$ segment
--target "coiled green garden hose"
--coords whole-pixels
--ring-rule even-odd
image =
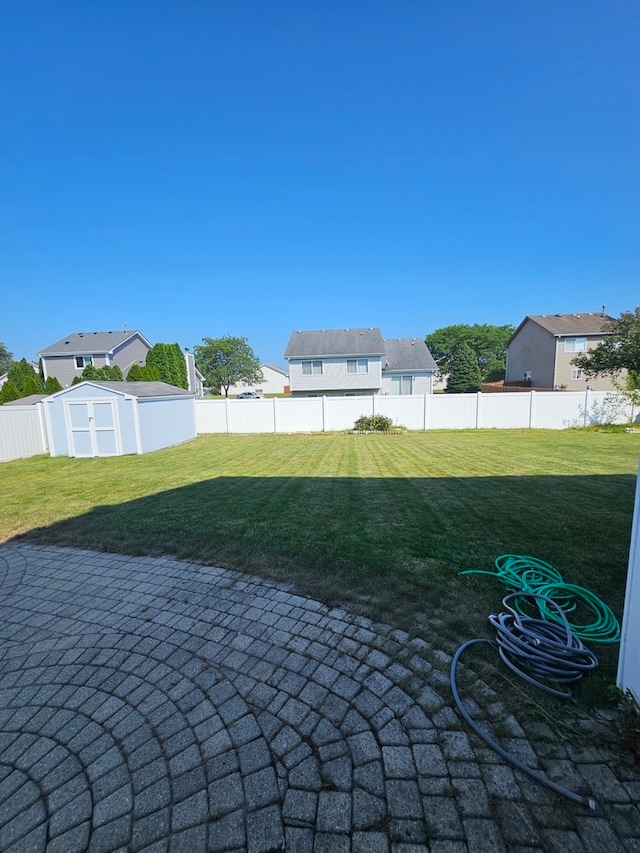
[[[474,570],[466,570],[459,574],[482,574],[494,577],[509,589],[526,593],[537,593],[556,602],[566,614],[576,611],[581,604],[594,614],[593,621],[583,624],[569,623],[572,633],[576,636],[590,643],[614,643],[620,641],[620,627],[617,619],[609,607],[591,591],[581,586],[565,583],[559,572],[551,565],[535,557],[509,554],[498,556],[495,561],[496,571]],[[537,606],[543,619],[553,622],[561,622],[557,612],[540,599]],[[523,612],[516,603],[519,612]]]

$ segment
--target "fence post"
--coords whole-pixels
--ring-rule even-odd
[[[322,399],[322,432],[326,432],[326,404],[327,398],[324,394],[321,399]]]
[[[585,392],[584,410],[583,417],[583,426],[587,425],[588,412],[589,404],[589,393],[591,387],[587,386]]]
[[[428,427],[428,396],[425,392],[424,398],[423,415],[423,429],[426,431]]]
[[[475,428],[477,429],[479,428],[481,413],[481,404],[482,392],[478,391],[476,394],[476,417]]]
[[[532,389],[530,392],[529,423],[529,428],[533,428],[535,419],[535,396],[536,392]]]
[[[225,414],[226,432],[230,434],[230,412],[229,410],[230,406],[228,397],[225,397]]]
[[[277,399],[275,396],[273,399],[273,416],[274,434],[278,433]]]
[[[640,468],[639,470],[636,487],[634,511],[623,616],[617,675],[617,686],[624,692],[630,691],[637,702],[640,702]]]

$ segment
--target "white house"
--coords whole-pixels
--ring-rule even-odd
[[[289,383],[288,373],[285,369],[274,364],[266,363],[259,366],[264,380],[256,384],[248,385],[241,383],[229,387],[228,396],[234,396],[242,392],[251,391],[262,395],[273,394],[281,394],[286,393]]]
[[[341,330],[293,331],[284,356],[289,362],[289,382],[292,396],[352,396],[385,394],[400,395],[431,394],[433,390],[433,375],[438,368],[423,340],[418,338],[383,339],[379,328],[358,328]]]

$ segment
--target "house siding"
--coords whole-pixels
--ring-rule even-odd
[[[555,386],[565,388],[569,391],[583,390],[588,385],[594,390],[614,390],[611,377],[607,376],[595,377],[587,377],[584,373],[580,379],[571,379],[571,373],[575,366],[570,362],[581,353],[565,352],[565,346],[566,336],[556,340],[556,363]],[[603,336],[572,335],[571,338],[576,337],[586,338],[586,345],[588,350],[593,350],[603,341]]]
[[[310,360],[321,360],[323,364],[323,375],[302,375],[302,362],[311,359],[291,359],[289,372],[291,395],[324,394],[334,393],[343,395],[354,392],[378,393],[382,383],[382,361],[381,356],[368,356],[368,374],[347,374],[347,356],[332,358],[316,358]],[[366,356],[357,356],[361,358]]]
[[[392,395],[392,376],[406,376],[411,375],[413,380],[412,387],[412,394],[415,395],[433,394],[433,372],[416,373],[415,371],[408,370],[402,371],[392,374],[385,373],[382,378],[381,391],[383,395]]]
[[[530,371],[532,375],[532,387],[551,389],[555,387],[554,375],[555,337],[534,322],[528,320],[509,344],[508,351],[506,378],[506,382],[518,382],[523,380],[524,371]]]
[[[82,352],[77,352],[61,355],[48,355],[42,356],[42,361],[45,378],[56,377],[64,388],[71,386],[74,378],[81,376],[83,368],[77,368],[75,361],[76,355],[92,355],[95,368],[118,365],[124,373],[135,362],[145,363],[147,353],[150,349],[140,337],[135,336],[114,349],[113,354],[96,352],[91,352],[87,349]],[[90,344],[89,334],[86,341]]]

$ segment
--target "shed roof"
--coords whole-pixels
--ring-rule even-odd
[[[7,406],[34,405],[38,403],[50,395],[44,394],[33,394],[25,397],[10,401],[5,402],[4,405]]]
[[[292,331],[284,356],[288,359],[295,358],[302,358],[348,356],[383,356],[385,351],[383,339],[379,328],[358,328],[352,329],[305,331]]]
[[[150,344],[138,330],[128,330],[126,331],[84,332],[72,333],[40,351],[39,356],[74,355],[108,353],[129,339],[138,336],[151,348]]]
[[[507,343],[509,345],[527,321],[536,323],[552,335],[560,337],[578,335],[600,335],[606,333],[604,327],[615,318],[600,312],[585,312],[587,313],[527,315],[515,331]]]
[[[402,338],[384,340],[386,361],[383,367],[383,371],[398,371],[403,370],[420,371],[437,370],[437,366],[423,339],[419,338]]]
[[[52,396],[58,397],[82,385],[86,385],[140,398],[167,397],[195,397],[193,392],[162,382],[139,382],[88,380],[71,386],[59,392]]]

